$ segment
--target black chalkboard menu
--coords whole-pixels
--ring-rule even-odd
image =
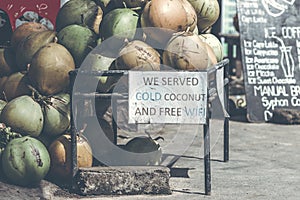
[[[274,109],[300,109],[300,12],[300,0],[237,0],[237,7],[239,22],[241,48],[244,78],[247,106],[247,117],[250,122],[262,122],[269,121],[272,117]]]

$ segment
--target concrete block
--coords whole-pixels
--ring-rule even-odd
[[[169,187],[170,172],[169,168],[161,166],[116,166],[112,167],[102,167],[80,168],[75,178],[76,179],[76,183],[80,193],[83,195],[126,195],[149,194],[171,194],[170,185]]]

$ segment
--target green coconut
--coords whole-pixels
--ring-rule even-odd
[[[58,39],[58,43],[64,45],[62,46],[66,47],[73,57],[75,61],[76,67],[80,67],[80,66],[82,62],[91,50],[96,46],[97,40],[97,35],[87,27],[86,27],[79,25],[73,24],[65,27],[61,30],[59,31],[57,35]]]
[[[114,9],[116,9],[118,7],[113,0],[94,0],[95,3],[99,6],[100,6],[103,12],[103,16],[104,15],[113,10]]]
[[[147,153],[159,150],[160,148],[160,147],[159,143],[150,137],[146,136],[137,136],[139,137],[134,137],[134,138],[127,142],[124,148],[126,150],[131,152],[140,153]]]
[[[104,16],[100,27],[100,34],[103,39],[106,39],[113,36],[117,38],[118,39],[122,39],[126,38],[130,40],[134,38],[138,22],[139,16],[136,12],[128,8],[118,8],[111,11]]]
[[[188,0],[188,2],[192,5],[195,10],[197,14],[197,26],[199,30],[200,33],[202,33],[209,29],[218,19],[220,14],[220,9],[219,4],[217,0]]]
[[[0,115],[3,109],[7,103],[6,101],[0,99]]]
[[[100,23],[101,23],[103,13],[101,7],[97,6],[97,5],[94,1],[90,0],[72,0],[67,2],[60,8],[60,9],[57,15],[56,20],[56,30],[59,31],[65,27],[72,24],[84,25],[87,26],[96,32],[98,32]]]
[[[40,182],[47,174],[50,168],[50,156],[46,147],[39,140],[29,136],[24,136],[26,137],[16,138],[10,141],[7,145],[2,155],[2,168],[5,175],[10,182],[14,184],[28,187],[29,186],[37,186]]]
[[[113,1],[116,5],[120,7],[121,6],[123,6],[129,8],[143,8],[145,5],[149,0],[121,0],[123,1],[117,0],[113,0]]]
[[[210,33],[204,33],[206,34],[201,34],[199,35],[200,39],[206,43],[211,47],[215,54],[218,62],[221,62],[219,61],[223,60],[224,55],[223,51],[223,47],[219,39],[214,35]]]
[[[99,72],[109,70],[112,63],[114,62],[115,58],[100,54],[96,53],[91,53],[87,55],[87,56],[83,63],[82,62],[81,69],[83,70]],[[107,86],[107,82],[109,77],[100,75],[98,76],[92,76],[80,77],[84,80],[80,81],[83,83],[79,86],[85,91],[87,91],[94,92],[96,89],[101,91],[105,91]]]
[[[104,7],[108,7],[108,5],[113,1],[111,0],[93,0],[97,3],[96,4]]]
[[[135,162],[145,165],[158,165],[161,163],[162,155],[162,149],[159,144],[156,140],[151,138],[152,137],[144,136],[138,136],[133,138],[125,144],[124,149],[124,150],[135,153],[147,153],[144,158],[144,160],[138,160]],[[136,163],[132,163],[133,165]]]
[[[33,98],[27,95],[23,95],[12,100],[5,105],[1,113],[0,118],[3,123],[12,128],[12,130],[17,132],[23,135],[28,135],[36,137],[39,136],[42,130],[43,126],[44,119],[41,107]]]
[[[51,96],[47,100],[46,98],[45,104],[42,105],[44,117],[44,124],[42,133],[51,137],[56,136],[62,135],[69,127],[70,125],[70,95],[67,93],[59,93],[61,94]]]
[[[2,158],[2,153],[3,153],[5,149],[7,144],[12,140],[16,138],[18,138],[22,137],[22,135],[11,130],[11,127],[5,127],[7,126],[3,123],[0,123],[0,155],[0,171],[2,171],[2,166],[1,162]],[[3,102],[1,102],[1,107],[3,104]]]

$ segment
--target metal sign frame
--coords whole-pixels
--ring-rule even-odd
[[[224,150],[223,155],[223,161],[228,163],[229,159],[229,116],[226,112],[228,105],[229,91],[228,66],[229,60],[225,59],[218,63],[207,70],[208,76],[207,99],[206,112],[206,123],[198,125],[203,125],[204,151],[204,155],[205,195],[211,195],[211,167],[210,160],[211,162],[210,147],[210,131],[211,109],[211,103],[216,97],[223,98],[219,100],[224,101],[223,107],[224,111],[223,134],[224,134],[223,139],[224,141],[223,146]],[[124,70],[92,71],[81,71],[75,70],[70,72],[70,90],[71,94],[70,102],[73,106],[73,95],[80,96],[84,98],[96,98],[94,97],[103,98],[108,98],[113,95],[121,97],[119,98],[124,98],[123,94],[91,93],[93,94],[73,93],[73,87],[76,77],[78,73],[89,76],[119,76],[128,75],[128,71]],[[71,106],[71,128],[72,168],[72,177],[74,181],[75,177],[78,170],[77,161],[77,143],[76,136],[79,131],[75,128],[75,122],[73,114],[73,109],[77,109]],[[224,93],[219,96],[218,91],[216,80],[218,72],[222,68],[223,77],[217,77],[222,79],[222,83],[224,87]],[[117,133],[117,129],[116,120],[117,119],[113,118],[113,128],[115,136],[115,144],[117,144],[116,139]],[[128,99],[128,95],[124,95]]]

